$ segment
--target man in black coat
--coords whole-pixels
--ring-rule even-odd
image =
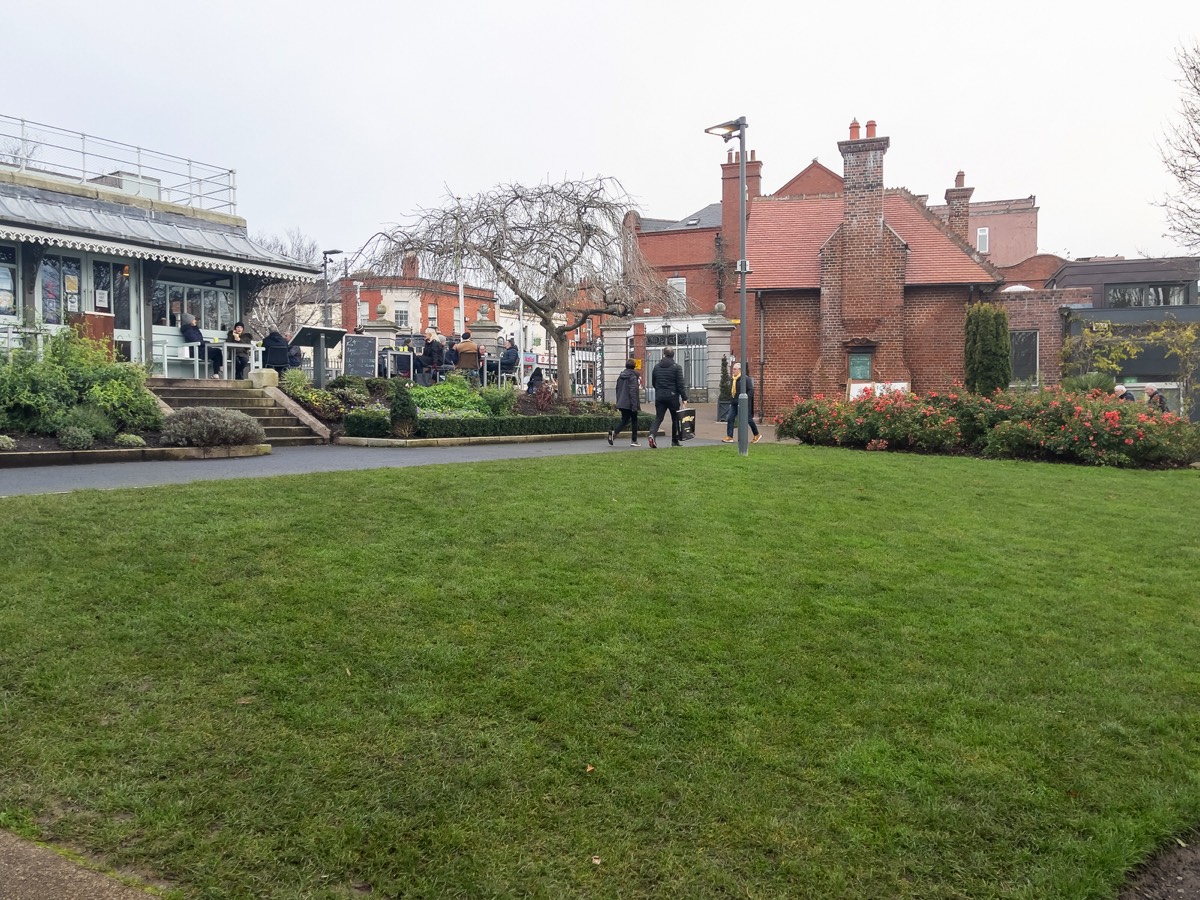
[[[655,436],[667,412],[670,412],[672,423],[672,446],[681,446],[679,410],[688,400],[683,369],[675,361],[673,348],[668,347],[664,349],[662,358],[652,371],[651,382],[655,392],[656,416],[648,436],[648,442],[651,449],[656,449],[657,445]]]

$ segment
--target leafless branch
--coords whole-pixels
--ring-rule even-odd
[[[1177,192],[1167,197],[1162,204],[1166,212],[1170,234],[1182,245],[1192,249],[1200,249],[1200,42],[1177,49],[1176,58],[1180,69],[1181,103],[1181,120],[1167,132],[1160,147],[1163,163],[1177,184]]]

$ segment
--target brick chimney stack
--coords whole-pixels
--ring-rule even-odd
[[[419,259],[415,253],[407,252],[402,260],[402,277],[406,278],[415,279],[419,277]]]
[[[732,249],[732,259],[737,257],[740,231],[738,222],[739,204],[738,190],[740,178],[738,152],[730,150],[727,155],[727,161],[722,164],[722,232],[727,247]],[[749,150],[746,165],[747,217],[751,215],[750,201],[761,196],[761,178],[762,162],[756,159],[755,151]]]
[[[954,187],[946,190],[945,199],[948,207],[947,222],[950,231],[969,244],[969,223],[970,201],[974,188],[964,187],[965,181],[965,173],[960,170],[956,175]]]
[[[859,123],[855,120],[850,124],[850,139],[837,143],[844,160],[844,178],[845,220],[848,225],[879,225],[882,221],[883,187],[883,157],[891,143],[889,138],[876,136],[876,124],[874,120],[867,121],[867,137],[859,139]]]

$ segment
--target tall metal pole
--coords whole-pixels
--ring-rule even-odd
[[[740,254],[738,262],[740,313],[739,329],[740,335],[740,358],[743,376],[740,380],[740,392],[738,398],[738,451],[740,456],[747,456],[749,443],[749,401],[745,387],[749,369],[747,358],[747,314],[746,281],[748,270],[747,252],[746,189],[746,122],[744,116],[739,120],[739,204]]]
[[[328,264],[329,256],[323,253],[323,325],[326,327],[331,327],[331,312],[329,304],[328,277]]]

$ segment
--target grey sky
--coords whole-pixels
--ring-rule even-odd
[[[749,120],[748,144],[763,162],[764,192],[779,188],[814,157],[840,174],[837,146],[852,118],[875,119],[892,143],[885,161],[885,182],[940,199],[960,168],[979,201],[1036,195],[1040,209],[1039,249],[1070,256],[1181,253],[1165,234],[1163,211],[1150,204],[1171,189],[1156,144],[1180,110],[1174,48],[1200,36],[1200,14],[1189,0],[1147,0],[1121,11],[1093,2],[873,2],[813,4],[692,0],[362,2],[122,0],[46,0],[37,4],[9,2],[2,12],[8,90],[0,112],[238,169],[239,209],[255,234],[298,227],[326,248],[357,249],[376,231],[453,192],[466,195],[503,182],[609,175],[618,178],[649,216],[677,219],[719,198],[719,166],[728,148],[702,128],[744,114]]]

